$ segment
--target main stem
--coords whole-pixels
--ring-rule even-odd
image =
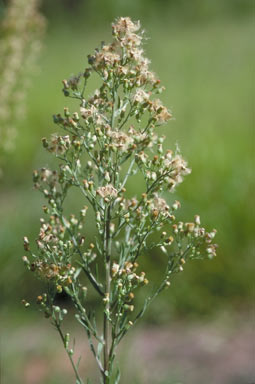
[[[110,227],[110,205],[107,209],[106,219],[105,236],[105,294],[106,302],[104,316],[104,374],[104,384],[110,384],[109,369],[109,356],[110,334],[110,324],[109,320],[110,310],[110,286],[111,282],[110,269],[110,256],[111,250]]]
[[[111,282],[111,274],[110,270],[111,266],[111,240],[110,231],[111,209],[111,203],[107,208],[106,214],[105,231],[104,245],[105,253],[105,294],[106,302],[104,316],[104,384],[110,384],[110,374],[109,370],[110,368],[109,360],[110,352],[110,323],[109,319],[110,313],[110,304]],[[115,84],[113,84],[112,97],[112,108],[111,125],[111,129],[115,128],[114,127],[115,111],[115,105],[116,91]]]

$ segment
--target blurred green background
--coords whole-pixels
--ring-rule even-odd
[[[171,328],[171,324],[196,324],[201,322],[210,323],[220,318],[227,329],[233,325],[234,319],[238,318],[238,327],[250,317],[254,295],[254,203],[252,109],[252,72],[254,29],[252,1],[240,0],[128,0],[67,0],[57,1],[45,0],[42,5],[42,11],[46,17],[48,25],[43,50],[40,56],[38,73],[33,78],[27,101],[27,115],[25,120],[18,123],[18,134],[15,151],[5,155],[2,165],[3,176],[0,181],[0,263],[1,315],[2,329],[6,330],[2,343],[6,342],[8,335],[15,335],[3,355],[3,361],[11,359],[26,341],[22,327],[22,334],[17,331],[23,326],[33,330],[35,322],[40,321],[40,316],[31,309],[27,313],[19,303],[24,296],[30,302],[40,291],[40,287],[25,270],[21,261],[23,235],[36,238],[43,199],[33,190],[31,176],[33,169],[52,164],[52,158],[41,148],[41,138],[55,132],[56,127],[52,122],[52,115],[63,110],[69,101],[61,93],[61,80],[84,69],[86,65],[86,57],[102,40],[109,41],[111,32],[110,23],[116,16],[129,16],[140,20],[148,38],[145,49],[153,68],[167,89],[162,97],[165,104],[171,108],[175,119],[161,129],[167,136],[167,145],[173,149],[177,143],[192,169],[192,173],[177,190],[175,195],[165,196],[170,202],[174,197],[182,202],[182,218],[188,222],[198,212],[203,223],[210,229],[217,228],[218,255],[216,260],[190,263],[175,280],[170,289],[156,301],[146,317],[147,328],[158,324],[163,329]],[[7,364],[3,383],[65,383],[60,377],[55,379],[45,378],[40,381],[31,381],[18,375],[24,365],[22,358],[15,371]],[[147,265],[156,281],[159,276],[162,255],[152,254],[148,256]],[[177,383],[178,373],[171,380],[169,375],[153,383]],[[139,377],[129,383],[150,382],[143,376]],[[200,384],[199,376],[184,382]],[[240,383],[244,376],[240,376],[237,381],[217,381],[224,383]],[[45,341],[45,350],[52,347]],[[132,190],[136,193],[136,185],[131,185]]]

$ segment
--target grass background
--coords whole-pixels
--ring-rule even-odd
[[[252,108],[252,64],[254,57],[252,46],[254,28],[252,18],[252,3],[247,1],[147,1],[69,1],[43,2],[43,9],[48,21],[48,28],[38,68],[28,95],[26,120],[17,123],[18,135],[15,152],[2,157],[3,176],[0,182],[0,265],[1,313],[2,329],[7,329],[3,341],[15,330],[20,336],[32,315],[31,325],[40,318],[31,308],[29,315],[20,307],[20,300],[25,296],[29,301],[40,292],[40,287],[24,269],[21,261],[23,235],[35,238],[39,228],[39,219],[43,202],[41,198],[32,188],[31,173],[36,168],[52,164],[52,158],[42,150],[40,142],[42,136],[48,136],[57,129],[52,122],[52,114],[61,111],[69,102],[61,93],[61,80],[84,69],[87,55],[103,40],[108,41],[110,37],[110,21],[118,15],[130,15],[140,20],[149,37],[144,48],[152,63],[152,68],[159,76],[166,89],[161,99],[172,109],[175,120],[160,130],[167,135],[167,145],[173,149],[177,141],[193,172],[178,189],[175,195],[165,195],[166,200],[180,199],[182,206],[182,218],[188,222],[196,213],[200,213],[202,221],[208,228],[217,228],[218,256],[214,261],[195,262],[188,265],[183,273],[178,275],[170,289],[160,297],[146,317],[147,324],[170,325],[170,320],[175,323],[185,318],[188,322],[207,321],[226,314],[228,327],[237,314],[240,322],[250,316],[254,291],[254,204]],[[19,375],[22,370],[22,359],[15,359],[16,369],[6,369],[6,382],[21,383],[30,382]],[[146,262],[155,280],[159,277],[162,255],[150,254]],[[6,361],[11,361],[17,354],[15,343],[8,350]],[[50,355],[54,353],[54,344],[46,343]],[[46,383],[65,383],[56,378]],[[136,185],[129,186],[136,194]]]

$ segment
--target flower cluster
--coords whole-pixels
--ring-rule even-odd
[[[105,199],[106,198],[112,199],[116,198],[118,193],[116,189],[113,187],[114,186],[110,184],[102,187],[99,187],[96,192],[97,192],[98,195]]]
[[[139,165],[143,172],[148,185],[149,185],[148,189],[153,190],[161,190],[166,187],[168,190],[173,191],[175,187],[183,181],[183,176],[188,175],[191,171],[187,166],[187,162],[178,154],[173,156],[173,152],[169,150],[164,154],[162,154],[162,145],[158,144],[158,150],[159,154],[154,156],[153,159],[150,159],[149,155],[142,151],[136,154],[136,158]]]
[[[136,271],[138,267],[138,263],[136,262],[133,263],[126,261],[123,267],[113,261],[112,268],[112,277],[116,283],[116,292],[112,292],[114,297],[115,295],[118,301],[125,302],[125,306],[120,306],[116,313],[116,317],[121,317],[126,310],[133,312],[135,307],[132,303],[135,297],[134,293],[133,291],[140,286],[149,284],[148,280],[145,276],[145,272],[140,272],[140,274],[137,274]]]
[[[211,232],[206,232],[205,228],[201,227],[200,222],[200,216],[196,215],[193,222],[186,222],[188,223],[178,222],[177,224],[173,224],[173,232],[178,242],[179,241],[186,237],[189,239],[189,249],[191,253],[190,256],[192,258],[200,258],[202,249],[208,257],[212,258],[216,256],[217,245],[212,242],[217,232],[214,228]]]
[[[213,242],[216,231],[208,232],[200,225],[200,217],[196,216],[194,222],[182,223],[177,220],[176,212],[180,207],[180,202],[172,198],[172,192],[190,172],[186,162],[179,153],[164,149],[165,136],[160,136],[160,126],[171,118],[171,113],[156,96],[164,89],[149,68],[150,61],[144,56],[142,44],[143,34],[140,30],[140,23],[127,18],[120,18],[112,25],[113,41],[109,44],[104,44],[88,57],[88,66],[83,73],[63,81],[64,96],[78,100],[78,111],[71,114],[68,108],[64,108],[64,114],[55,114],[53,121],[64,131],[64,135],[54,134],[50,139],[42,138],[43,146],[59,159],[59,171],[54,171],[44,168],[34,172],[34,187],[43,193],[47,204],[42,208],[48,219],[41,219],[41,228],[36,242],[37,252],[32,251],[28,238],[24,238],[24,247],[31,257],[24,256],[23,260],[28,268],[51,285],[46,300],[40,300],[41,305],[58,329],[75,371],[77,383],[82,383],[61,330],[61,322],[53,303],[56,293],[64,290],[74,305],[76,318],[86,331],[104,383],[109,384],[111,379],[115,378],[114,361],[116,347],[129,329],[144,313],[149,304],[161,291],[169,286],[174,273],[181,272],[187,260],[216,256],[216,246]],[[144,271],[138,272],[138,258],[143,263],[143,256],[153,249],[157,249],[164,253],[166,269],[158,286],[147,298],[142,309],[136,304],[134,291],[150,285]],[[96,290],[103,309],[103,330],[101,335],[96,326],[96,320],[88,316],[87,285]],[[65,200],[71,188],[79,191],[87,205],[82,208],[78,216],[66,214]],[[84,227],[84,221],[88,208],[94,213],[97,234],[95,243],[88,240]],[[128,186],[132,176],[139,173],[144,182],[144,192],[131,197]],[[85,96],[89,79],[91,75],[99,76],[102,85],[90,96]]]

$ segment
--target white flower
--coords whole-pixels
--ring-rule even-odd
[[[163,215],[161,216],[168,217],[169,215],[169,209],[170,209],[164,198],[159,197],[156,193],[154,196],[154,200],[153,198],[151,206],[152,211],[157,211],[157,213]]]
[[[108,134],[109,137],[111,137],[113,146],[118,149],[122,151],[125,151],[133,144],[134,140],[132,136],[125,134],[127,133],[114,131],[109,131]]]
[[[103,187],[99,187],[96,192],[99,195],[103,198],[108,197],[112,198],[116,198],[118,193],[116,189],[110,184],[107,185]]]
[[[135,93],[133,97],[133,101],[141,104],[149,100],[150,95],[142,89],[140,88],[138,88]]]
[[[118,264],[114,262],[112,266],[112,275],[113,277],[116,276],[119,270],[119,264]]]

